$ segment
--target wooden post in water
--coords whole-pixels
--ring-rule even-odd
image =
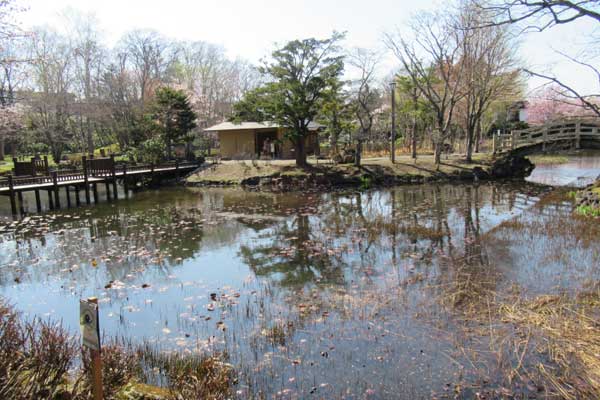
[[[67,207],[70,208],[71,206],[71,201],[70,196],[69,185],[66,185],[65,188],[66,197],[67,203]]]
[[[52,194],[52,189],[48,189],[47,192],[48,201],[49,205],[49,207],[52,211],[54,208],[54,204]]]
[[[90,194],[89,185],[88,171],[87,164],[87,158],[84,154],[84,156],[82,156],[82,161],[84,177],[84,185],[85,191],[86,201],[88,205],[91,204]]]
[[[58,180],[57,171],[52,171],[51,176],[52,176],[53,186],[55,204],[56,208],[60,208],[60,202],[59,193]]]
[[[42,211],[41,202],[40,193],[38,189],[36,189],[35,192],[36,208],[38,213]]]
[[[23,195],[21,191],[17,191],[17,196],[19,203],[19,210],[21,215],[24,215],[25,213],[23,197]]]
[[[111,160],[111,171],[113,190],[113,196],[116,201],[118,199],[118,195],[116,175],[116,168],[114,154],[111,154],[110,158]]]
[[[9,192],[11,207],[11,211],[13,216],[17,216],[17,210],[15,194],[14,188],[13,175],[9,173],[8,178]]]
[[[74,185],[75,195],[76,201],[76,205],[79,206],[81,205],[80,196],[80,189],[78,185]]]
[[[105,182],[106,197],[107,201],[109,201],[111,200],[110,185],[108,179],[109,178],[105,178]]]
[[[93,183],[92,185],[93,189],[94,203],[98,205],[99,199],[97,188],[97,183]]]

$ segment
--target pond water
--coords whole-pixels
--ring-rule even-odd
[[[548,185],[555,186],[585,187],[600,178],[600,155],[597,153],[592,153],[568,156],[568,162],[555,164],[549,163],[537,163],[535,168],[532,173],[527,179],[527,181]]]
[[[166,350],[194,353],[225,350],[240,377],[235,389],[238,397],[319,398],[427,398],[452,394],[460,389],[468,398],[483,386],[501,386],[505,381],[485,336],[471,334],[476,324],[463,319],[454,310],[479,300],[477,294],[484,289],[507,297],[516,290],[523,296],[576,290],[599,278],[600,244],[585,228],[598,222],[571,219],[572,204],[562,201],[540,201],[547,190],[539,185],[490,183],[406,186],[382,190],[290,193],[281,194],[252,192],[237,189],[169,188],[138,193],[132,200],[33,215],[18,222],[0,223],[0,294],[26,315],[61,320],[72,332],[77,333],[79,298],[99,297],[101,327],[106,337],[122,337],[135,342],[147,342]],[[533,390],[525,382],[512,385],[524,393]],[[534,364],[540,360],[527,358],[521,362]]]

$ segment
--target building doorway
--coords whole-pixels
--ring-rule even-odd
[[[271,158],[271,155],[278,158],[278,146],[276,145],[277,137],[277,131],[275,128],[274,130],[262,131],[257,131],[255,134],[255,153],[258,159],[265,157]],[[271,153],[271,148],[275,150],[273,155]],[[270,145],[273,144],[273,147]]]

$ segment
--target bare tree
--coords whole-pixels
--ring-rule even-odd
[[[490,26],[505,25],[519,23],[525,23],[524,30],[529,30],[542,31],[553,26],[569,23],[581,18],[590,18],[600,23],[600,0],[518,0],[482,1],[478,0],[474,3],[488,12],[491,18],[487,21],[476,26]]]
[[[122,38],[121,43],[122,48],[121,52],[125,57],[124,59],[131,68],[137,82],[138,97],[142,108],[145,106],[149,96],[158,85],[167,81],[167,74],[172,63],[175,60],[176,50],[164,37],[155,31],[149,30],[135,30],[128,33]]]
[[[461,62],[461,43],[456,31],[446,16],[440,13],[429,14],[424,13],[413,19],[410,27],[412,31],[412,41],[399,34],[387,34],[385,38],[386,44],[394,53],[401,63],[404,70],[427,101],[435,114],[436,130],[433,134],[434,153],[435,163],[439,166],[445,141],[453,134],[451,129],[458,102],[462,99],[463,71],[464,63]]]
[[[471,163],[474,146],[474,141],[478,139],[481,133],[481,122],[484,114],[494,101],[514,98],[520,91],[519,70],[514,52],[515,44],[510,38],[508,30],[505,26],[491,26],[475,29],[471,27],[480,25],[486,18],[486,12],[474,6],[467,1],[462,3],[456,16],[455,27],[461,48],[461,56],[460,61],[463,65],[463,87],[464,97],[459,106],[460,115],[465,133],[466,139],[466,161]]]
[[[55,162],[59,162],[68,142],[72,140],[71,113],[71,107],[74,102],[74,97],[71,91],[73,87],[73,51],[68,40],[56,32],[46,29],[36,29],[31,45],[32,55],[35,61],[32,65],[32,86],[29,101],[31,109],[30,118],[32,127],[41,142],[45,143],[50,149]]]
[[[376,52],[361,48],[357,48],[350,52],[347,59],[349,64],[357,70],[359,77],[352,82],[353,101],[354,105],[353,110],[356,118],[359,124],[359,132],[355,136],[356,144],[355,165],[360,166],[363,142],[370,136],[373,125],[375,114],[375,110],[380,106],[380,93],[375,89],[374,75],[380,59],[380,55]]]
[[[507,25],[513,25],[520,26],[523,32],[532,31],[540,32],[558,25],[568,24],[580,19],[586,19],[591,20],[595,23],[600,23],[600,0],[474,0],[475,5],[486,12],[489,18],[476,26],[482,28]],[[528,75],[545,80],[548,84],[559,86],[562,90],[562,94],[572,99],[574,104],[578,104],[600,116],[600,106],[597,101],[600,97],[600,93],[593,93],[594,89],[589,89],[590,93],[586,94],[582,93],[571,84],[554,76],[553,74],[524,69]],[[559,54],[576,65],[586,68],[591,72],[600,87],[600,69],[597,65],[597,59],[600,54],[598,31],[590,33],[591,40],[588,47],[584,53],[574,57],[561,52]]]
[[[72,40],[77,96],[79,100],[77,114],[79,121],[79,126],[88,152],[93,153],[94,149],[93,135],[95,118],[101,105],[98,98],[98,83],[104,67],[103,63],[106,58],[106,52],[100,43],[100,33],[98,29],[98,22],[94,15],[88,14],[81,14],[72,12],[66,16],[69,36]]]

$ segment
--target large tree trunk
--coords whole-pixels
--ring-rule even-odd
[[[304,167],[307,166],[307,159],[305,145],[305,136],[303,135],[298,137],[297,137],[294,142],[295,142],[295,147],[296,165],[300,167]]]
[[[434,142],[434,161],[438,169],[441,162],[441,156],[443,144],[443,141],[438,141],[440,142],[435,141],[437,142]]]
[[[472,161],[473,147],[474,131],[474,127],[473,126],[469,126],[467,127],[466,138],[466,161],[467,163],[471,163]]]
[[[362,140],[358,140],[356,145],[355,162],[354,161],[355,166],[359,167],[361,163],[362,147]]]

